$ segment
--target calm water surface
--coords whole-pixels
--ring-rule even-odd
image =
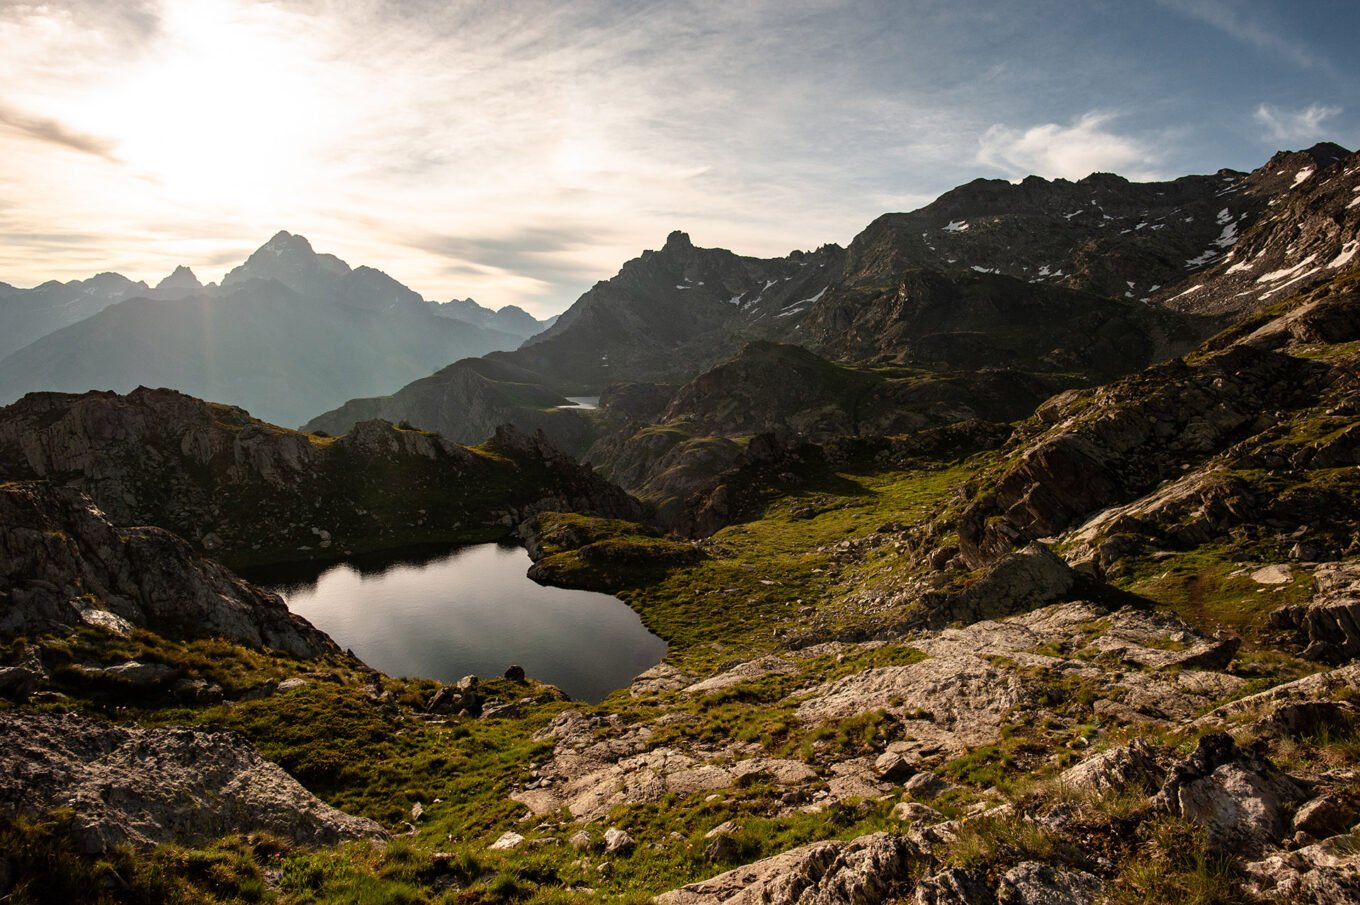
[[[336,564],[301,564],[249,570],[245,577],[283,595],[290,607],[373,667],[393,675],[428,677],[451,683],[465,675],[500,676],[511,663],[521,665],[530,676],[557,686],[573,698],[597,702],[661,660],[666,644],[646,630],[636,613],[616,598],[598,593],[540,586],[525,576],[531,562],[523,548],[485,543],[471,547],[416,550],[361,556]]]

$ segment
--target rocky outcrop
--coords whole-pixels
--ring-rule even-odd
[[[86,491],[116,525],[150,524],[170,530],[216,556],[306,558],[310,553],[342,551],[352,545],[368,547],[502,533],[534,512],[550,509],[639,518],[643,509],[623,492],[551,446],[543,436],[498,430],[481,449],[468,449],[435,434],[377,421],[363,422],[338,439],[298,433],[258,421],[240,409],[208,403],[173,391],[139,389],[125,396],[96,392],[81,395],[35,394],[0,411],[0,475],[40,479]]]
[[[1135,610],[1110,611],[1090,603],[1076,602],[1046,607],[1021,616],[948,629],[913,639],[912,646],[928,656],[918,663],[869,669],[811,689],[800,702],[796,715],[809,725],[861,715],[881,709],[901,722],[904,741],[889,746],[912,761],[943,752],[956,754],[993,741],[1016,707],[1036,706],[1047,683],[1082,678],[1101,700],[1116,701],[1135,719],[1186,719],[1242,686],[1243,680],[1212,670],[1163,671],[1156,667],[1125,672],[1121,667],[1146,657],[1150,663],[1172,637],[1194,642],[1203,638],[1174,617],[1149,623]],[[1100,657],[1102,646],[1119,650],[1118,656]]]
[[[339,652],[335,643],[305,620],[289,612],[280,596],[255,588],[216,563],[200,558],[186,542],[158,528],[115,528],[83,493],[32,481],[0,485],[0,632],[11,635],[36,633],[57,627],[88,625],[119,632],[134,624],[171,637],[220,636],[256,648],[273,648],[304,658]]]
[[[1341,376],[1322,365],[1277,353],[1236,346],[1192,364],[1179,361],[1156,367],[1090,394],[1059,396],[1041,408],[1029,429],[1013,441],[1013,451],[996,470],[992,488],[969,505],[958,520],[959,545],[968,564],[978,566],[1038,538],[1058,535],[1104,509],[1138,498],[1169,477],[1182,475],[1182,465],[1200,461],[1271,425],[1259,412],[1298,409],[1314,402],[1329,382]]]
[[[345,840],[386,837],[377,823],[343,813],[318,800],[278,766],[262,758],[244,739],[232,732],[194,728],[146,729],[121,727],[83,716],[10,711],[0,723],[0,807],[9,816],[40,816],[55,808],[70,808],[69,829],[78,850],[92,855],[126,843],[140,849],[167,842],[193,846],[233,833],[267,832],[301,844],[326,845]]]
[[[1256,752],[1238,747],[1229,734],[1213,733],[1201,738],[1195,751],[1185,760],[1173,767],[1167,781],[1155,798],[1156,805],[1205,828],[1211,849],[1219,853],[1258,853],[1284,838],[1290,826],[1286,816],[1288,810],[1306,798],[1306,789],[1300,782],[1285,774]]]
[[[1315,593],[1307,605],[1283,607],[1272,614],[1271,623],[1274,627],[1294,632],[1305,647],[1302,654],[1305,658],[1328,663],[1340,663],[1360,657],[1360,560],[1341,563],[1328,563],[1320,566],[1314,571]]]
[[[835,841],[812,843],[659,896],[658,905],[816,905],[853,902],[867,904],[889,901],[896,893],[910,888],[912,868],[921,860],[921,851],[905,837],[879,833],[846,842]]]

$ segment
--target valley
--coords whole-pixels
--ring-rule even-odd
[[[16,901],[354,902],[969,903],[1335,902],[1360,901],[1360,258],[1360,155],[1323,144],[1276,155],[1257,169],[1141,184],[1115,176],[968,182],[918,211],[882,215],[849,243],[764,260],[696,246],[680,231],[594,286],[549,327],[498,348],[446,356],[282,419],[176,379],[170,388],[47,385],[25,356],[61,361],[47,345],[159,299],[118,302],[7,357],[36,384],[0,412],[0,886]],[[360,567],[364,557],[493,541],[523,545],[535,583],[617,597],[657,646],[641,673],[597,693],[572,692],[504,663],[467,678],[380,662],[263,588],[289,574],[350,576],[350,605],[373,626],[398,619]],[[283,232],[220,288],[417,309],[419,319],[451,318]],[[589,659],[623,659],[645,643],[639,635],[594,638]],[[475,578],[429,571],[428,584],[474,585]],[[573,645],[579,622],[539,643]],[[483,313],[455,329],[499,330]],[[401,317],[384,308],[376,321],[396,335]]]

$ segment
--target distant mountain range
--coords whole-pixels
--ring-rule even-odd
[[[557,411],[548,418],[541,404],[520,404],[529,387],[565,395],[592,396],[608,390],[605,408],[622,414],[636,400],[651,400],[644,415],[628,410],[624,421],[659,417],[679,387],[729,360],[740,365],[720,373],[758,373],[735,356],[751,341],[796,345],[838,364],[918,369],[917,385],[930,375],[958,401],[963,385],[981,387],[977,373],[1001,369],[1013,375],[1022,397],[1103,381],[1183,352],[1243,314],[1355,266],[1357,156],[1327,142],[1299,152],[1281,152],[1251,174],[1228,170],[1166,182],[1134,183],[1109,173],[1078,180],[975,180],[910,213],[886,214],[873,222],[844,249],[835,245],[767,260],[695,246],[684,232],[671,233],[660,250],[646,251],[583,295],[554,325],[513,351],[491,353],[484,362],[457,362],[389,396],[360,399],[311,420],[307,426],[340,434],[358,419],[378,417],[420,425],[472,443],[499,421],[548,430],[549,436],[580,453],[600,431],[600,413]],[[815,423],[782,400],[761,422]],[[705,393],[727,384],[709,379]]]
[[[204,286],[187,267],[180,267],[153,288],[112,273],[82,281],[46,283],[27,291],[0,286],[0,404],[36,390],[79,392],[91,389],[131,390],[139,385],[171,387],[201,397],[243,406],[276,423],[295,424],[348,398],[392,390],[456,359],[514,348],[547,326],[513,305],[494,312],[469,299],[433,304],[383,272],[367,267],[353,268],[335,256],[316,253],[305,238],[281,231],[216,285]]]

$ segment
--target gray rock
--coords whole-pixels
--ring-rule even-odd
[[[1223,853],[1257,852],[1283,838],[1289,825],[1285,815],[1286,808],[1306,796],[1301,784],[1283,773],[1263,757],[1249,750],[1239,748],[1227,733],[1212,733],[1201,738],[1195,752],[1172,769],[1170,777],[1156,797],[1156,804],[1206,828],[1211,849]]]
[[[879,756],[874,763],[874,770],[878,777],[884,781],[896,783],[909,778],[915,771],[913,764],[900,753],[893,751],[888,751]]]
[[[1009,870],[1002,878],[997,888],[996,899],[998,905],[1089,905],[1096,902],[1102,891],[1102,883],[1097,877],[1082,871],[1064,869],[1037,862],[1024,862]]]
[[[590,849],[593,844],[591,837],[588,833],[583,830],[577,832],[570,837],[568,841],[573,848],[579,851],[584,851]]]
[[[1282,607],[1271,615],[1271,626],[1294,631],[1306,646],[1303,657],[1327,663],[1341,663],[1360,656],[1360,560],[1323,564],[1314,572],[1315,593],[1307,605]]]
[[[916,774],[903,785],[903,791],[916,799],[932,799],[942,794],[952,786],[934,773],[926,771]]]
[[[918,802],[899,802],[892,810],[890,816],[895,820],[920,826],[924,826],[944,822],[945,816],[933,808]]]
[[[244,739],[232,732],[192,728],[144,729],[123,727],[75,714],[40,714],[14,710],[0,724],[0,809],[33,814],[60,807],[72,809],[71,832],[80,851],[100,853],[123,843],[142,849],[166,842],[195,846],[231,833],[268,832],[299,843],[324,845],[350,839],[386,837],[383,829],[373,821],[348,815],[318,800],[278,766],[262,758]]]
[[[1033,610],[1060,599],[1072,589],[1076,582],[1076,575],[1065,562],[1043,544],[1031,543],[1021,551],[1005,555],[989,566],[981,577],[967,589],[951,597],[926,601],[931,611],[928,617],[931,628],[942,628],[954,622],[972,623],[986,619],[995,619]]]
[[[634,840],[628,833],[613,826],[604,832],[604,849],[607,854],[625,855],[632,851],[636,844]]]
[[[911,867],[921,853],[906,837],[878,833],[851,840],[812,843],[658,896],[657,905],[797,905],[875,905],[905,891],[911,880]]]
[[[1059,781],[1070,788],[1099,795],[1132,791],[1150,794],[1160,786],[1166,774],[1158,763],[1154,752],[1145,741],[1138,739],[1128,745],[1117,747],[1090,757],[1063,772]]]
[[[335,643],[305,620],[289,612],[281,597],[246,583],[216,563],[200,558],[186,542],[158,528],[115,528],[83,493],[36,482],[0,486],[0,595],[9,595],[9,604],[0,614],[0,633],[34,634],[54,628],[79,626],[90,622],[86,612],[105,612],[125,622],[173,637],[215,635],[258,649],[275,648],[303,658],[338,652]]]
[[[487,848],[491,851],[502,851],[515,849],[525,842],[525,837],[512,831],[508,831],[504,833]]]
[[[1360,902],[1360,856],[1346,839],[1331,839],[1290,852],[1274,853],[1258,861],[1247,863],[1243,870],[1249,878],[1248,891],[1267,901],[1286,902],[1296,905],[1337,905]]]
[[[105,667],[78,666],[77,671],[87,678],[98,680],[112,680],[136,687],[144,687],[162,683],[175,676],[175,669],[165,664],[153,663],[141,663],[137,661],[124,661],[126,662]]]
[[[1347,805],[1332,795],[1322,795],[1301,806],[1296,813],[1293,820],[1293,829],[1317,839],[1323,839],[1346,832],[1355,819],[1355,809]]]
[[[951,868],[921,880],[914,891],[912,902],[916,905],[994,905],[995,896],[982,871],[970,871],[957,868]]]

